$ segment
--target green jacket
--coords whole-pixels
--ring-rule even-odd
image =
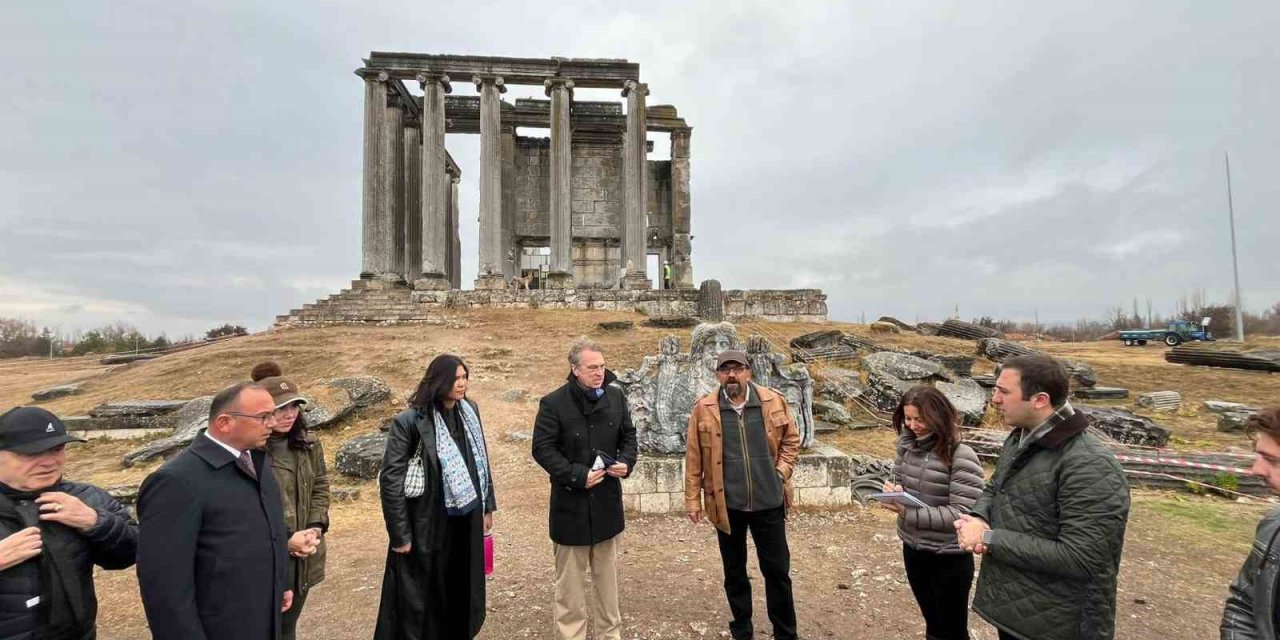
[[[290,536],[297,531],[315,526],[327,532],[329,521],[328,511],[330,498],[329,485],[322,448],[318,440],[308,449],[302,450],[290,448],[285,438],[272,437],[267,445],[272,461],[272,469],[282,496],[285,525]],[[326,545],[323,538],[316,553],[308,558],[297,558],[290,556],[288,583],[295,592],[305,592],[325,578]]]
[[[1129,506],[1129,492],[1124,473],[1112,453],[1086,431],[1088,419],[1077,412],[1025,448],[1019,446],[1020,431],[1015,430],[1006,440],[994,474],[971,513],[986,520],[992,528],[991,542],[983,558],[973,605],[975,612],[1006,633],[1027,640],[1104,640],[1114,638],[1117,578]]]

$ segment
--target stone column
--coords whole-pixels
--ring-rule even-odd
[[[404,113],[394,96],[388,94],[388,101],[384,108],[380,139],[380,152],[379,192],[376,228],[375,278],[390,283],[403,282],[404,230],[404,183],[403,168],[404,164],[403,131]]]
[[[452,289],[461,289],[461,249],[459,225],[459,210],[458,201],[460,176],[450,176],[449,212],[451,235],[450,242],[451,246],[450,265],[450,281]]]
[[[515,245],[515,218],[516,214],[515,177],[515,156],[516,134],[515,127],[503,125],[501,137],[502,145],[502,193],[500,245],[502,260],[502,274],[508,281],[518,273],[518,252]]]
[[[390,160],[387,166],[387,191],[390,195],[388,204],[389,208],[390,232],[388,236],[387,268],[388,274],[387,279],[396,282],[404,282],[404,205],[406,193],[404,186],[404,106],[397,100],[387,108],[387,153]]]
[[[411,284],[417,280],[421,272],[422,240],[422,150],[420,125],[404,127],[404,153],[405,157],[404,172],[405,207],[404,232],[404,279]]]
[[[679,289],[693,289],[693,270],[691,262],[691,202],[690,179],[690,158],[691,128],[675,129],[670,133],[671,145],[671,208],[673,237],[671,254],[672,276],[672,287]]]
[[[445,95],[451,92],[450,80],[446,75],[422,73],[416,76],[423,90],[422,129],[422,163],[420,176],[423,186],[423,196],[421,202],[421,233],[423,241],[420,275],[413,284],[416,289],[440,290],[450,288],[448,277],[449,221],[448,205],[450,186],[445,170],[446,165],[445,136]]]
[[[390,77],[385,73],[360,72],[365,84],[362,213],[362,262],[360,275],[361,279],[370,279],[376,276],[380,266],[377,259],[378,251],[378,217],[382,170],[381,139],[387,94],[386,84]]]
[[[623,286],[627,289],[651,289],[652,284],[645,274],[647,253],[646,226],[648,190],[647,169],[647,137],[645,97],[649,94],[647,84],[628,79],[621,94],[627,98],[626,134],[624,140],[624,215],[621,258],[622,264],[627,270]]]
[[[572,135],[570,117],[574,83],[571,79],[558,77],[545,80],[546,94],[551,98],[550,131],[549,225],[550,245],[550,263],[546,281],[548,288],[573,288],[571,193],[572,163]]]
[[[479,268],[475,285],[476,289],[504,288],[502,244],[501,231],[502,201],[501,158],[502,154],[501,127],[501,94],[505,89],[502,77],[476,75],[473,79],[481,98],[480,128],[481,138],[479,260]]]

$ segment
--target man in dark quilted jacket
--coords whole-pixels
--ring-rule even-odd
[[[956,521],[960,546],[983,556],[972,609],[997,628],[1001,640],[1107,640],[1114,637],[1117,577],[1130,502],[1127,481],[1113,454],[1086,430],[1089,421],[1068,404],[1069,377],[1061,364],[1046,355],[1017,356],[1003,363],[992,400],[1012,430],[1003,447],[994,475],[970,514]]]
[[[137,528],[122,505],[101,489],[88,484],[63,480],[66,443],[81,440],[69,435],[63,423],[51,413],[38,407],[18,407],[0,415],[0,640],[90,640],[94,639],[97,604],[93,578],[94,564],[107,569],[123,569],[135,564]]]

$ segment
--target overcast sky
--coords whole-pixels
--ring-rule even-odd
[[[625,58],[639,64],[653,104],[674,104],[692,126],[692,197],[695,279],[718,278],[726,288],[823,288],[834,320],[894,314],[908,321],[944,318],[958,306],[960,315],[1065,322],[1149,298],[1164,313],[1192,289],[1225,303],[1232,285],[1223,153],[1230,152],[1241,279],[1247,307],[1261,310],[1279,301],[1280,113],[1280,2],[1266,1],[990,2],[677,2],[607,3],[567,0],[508,2],[259,1],[161,2],[44,1],[7,3],[0,27],[0,313],[71,330],[118,320],[176,337],[228,322],[264,329],[277,314],[335,292],[359,273],[363,89],[353,71],[372,50],[512,56]],[[476,269],[478,136],[453,135],[446,144],[462,168],[463,282],[470,283]],[[654,134],[657,159],[667,157],[667,137]],[[612,94],[583,91],[579,99],[603,99]],[[454,92],[471,95],[475,88],[460,80]],[[524,87],[506,99],[542,92]]]

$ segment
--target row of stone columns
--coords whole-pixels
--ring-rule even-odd
[[[419,288],[446,289],[461,277],[453,262],[460,263],[457,248],[457,186],[461,176],[448,165],[443,143],[444,133],[443,95],[448,91],[448,77],[423,80],[424,88],[434,85],[435,101],[427,100],[421,120],[411,121],[389,85],[390,79],[386,73],[369,73],[363,75],[366,86],[364,161],[362,256],[361,277],[392,283],[408,282]]]
[[[460,288],[460,242],[458,237],[457,176],[447,172],[445,95],[451,92],[450,78],[444,74],[422,73],[416,77],[424,93],[420,121],[409,123],[387,73],[362,72],[366,87],[364,166],[362,277],[394,282],[407,282],[420,289]],[[503,132],[501,118],[501,93],[507,91],[502,76],[478,75],[471,78],[480,95],[480,233],[477,289],[505,287],[507,278],[514,274],[504,253],[503,194]],[[621,94],[627,98],[626,132],[624,139],[624,220],[621,226],[621,257],[626,288],[651,288],[645,273],[648,199],[646,106],[647,84],[628,79]],[[550,229],[551,258],[548,285],[558,287],[572,287],[572,142],[571,117],[574,82],[559,76],[543,82],[551,100]],[[684,201],[684,244],[688,244],[688,147],[686,130],[683,171]],[[676,141],[673,133],[673,175],[676,167]]]
[[[648,210],[646,98],[649,89],[646,84],[630,80],[624,84],[622,95],[627,98],[627,125],[624,141],[624,220],[621,226],[621,260],[624,271],[624,287],[644,289],[652,287],[645,274],[647,254],[646,231]],[[551,100],[550,113],[549,229],[551,254],[547,284],[555,288],[573,287],[571,195],[572,175],[572,131],[570,118],[574,84],[572,79],[557,77],[544,80],[546,93]],[[482,114],[485,100],[482,94]]]

